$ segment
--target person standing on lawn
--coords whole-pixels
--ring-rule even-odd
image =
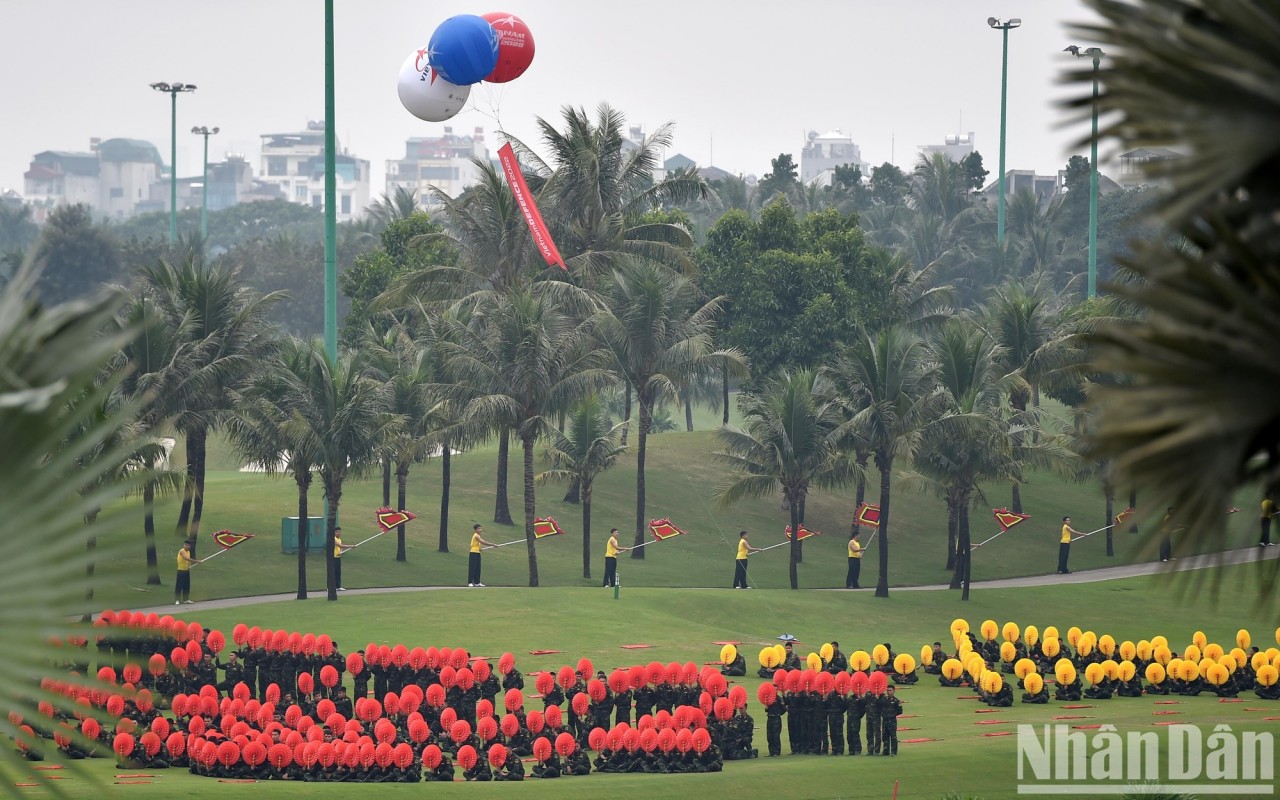
[[[192,565],[203,563],[201,559],[195,558],[192,554],[195,542],[191,539],[187,539],[177,553],[176,562],[177,573],[175,583],[175,605],[194,603],[190,599],[190,569]]]
[[[748,532],[744,529],[740,534],[735,564],[735,572],[733,584],[734,589],[746,589],[750,588],[747,583],[747,570],[749,554],[753,552],[759,552],[759,548],[751,547],[748,542]]]
[[[483,537],[483,527],[479,524],[474,524],[469,550],[468,571],[468,587],[485,587],[481,580],[481,549],[485,547],[492,547],[493,543],[486,541]]]
[[[610,587],[616,585],[617,579],[617,554],[621,552],[627,552],[632,548],[621,547],[618,542],[618,531],[616,527],[611,529],[606,545],[603,587]]]
[[[1070,549],[1070,545],[1073,535],[1078,536],[1083,535],[1070,526],[1070,516],[1064,516],[1061,533],[1057,574],[1069,574],[1068,563]]]

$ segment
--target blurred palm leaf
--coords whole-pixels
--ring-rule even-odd
[[[1100,110],[1114,119],[1100,135],[1118,137],[1125,148],[1170,146],[1187,151],[1186,157],[1158,162],[1150,174],[1167,179],[1171,190],[1155,211],[1183,240],[1139,245],[1125,265],[1142,279],[1112,289],[1141,309],[1138,322],[1102,325],[1093,336],[1099,370],[1130,376],[1131,380],[1097,388],[1098,424],[1091,444],[1098,458],[1113,458],[1120,473],[1130,477],[1153,509],[1174,505],[1190,537],[1219,548],[1225,544],[1226,510],[1240,487],[1275,488],[1280,478],[1280,371],[1274,344],[1280,340],[1280,135],[1280,4],[1224,0],[1149,0],[1137,3],[1089,0],[1106,22],[1077,30],[1107,50]],[[1091,89],[1091,73],[1079,72],[1069,77]],[[1088,110],[1089,98],[1083,94],[1071,105]]]
[[[74,702],[63,696],[42,693],[35,685],[54,663],[66,660],[66,651],[50,642],[71,632],[71,620],[84,611],[85,572],[89,559],[86,547],[99,528],[84,521],[147,477],[140,470],[124,477],[122,466],[136,455],[136,443],[118,435],[132,424],[134,408],[109,401],[119,380],[97,380],[105,364],[128,342],[136,330],[115,325],[114,314],[121,297],[109,295],[44,309],[29,300],[36,276],[23,270],[0,296],[0,453],[0,485],[10,490],[0,493],[0,517],[5,547],[5,578],[0,583],[0,627],[5,633],[5,658],[0,659],[0,704],[27,719],[38,719],[37,703],[44,699],[70,714]],[[17,751],[0,747],[0,781],[6,786],[33,774]],[[9,719],[0,719],[0,733],[11,737],[16,731]],[[40,782],[56,793],[57,785]]]

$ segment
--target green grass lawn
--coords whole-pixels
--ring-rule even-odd
[[[184,607],[185,617],[228,632],[237,623],[331,634],[345,651],[375,643],[466,647],[472,654],[496,657],[509,649],[524,672],[556,668],[586,655],[603,670],[651,661],[715,661],[721,640],[739,640],[753,670],[759,647],[786,631],[800,637],[802,655],[835,638],[846,653],[889,640],[897,651],[915,653],[936,639],[948,644],[951,619],[962,613],[976,631],[983,619],[1059,627],[1064,636],[1070,625],[1135,641],[1163,633],[1177,650],[1188,644],[1196,629],[1230,648],[1242,626],[1263,649],[1275,642],[1274,609],[1253,603],[1267,577],[1256,564],[1215,570],[1222,591],[1179,592],[1186,585],[1150,577],[1078,585],[975,591],[971,602],[961,607],[947,591],[899,592],[889,604],[858,593],[778,590],[743,591],[623,587],[619,601],[607,589],[578,587],[447,589],[343,597],[340,603],[288,601],[217,610]],[[1261,702],[1248,692],[1241,703],[1220,703],[1212,694],[1186,699],[1178,705],[1157,705],[1152,697],[1082,702],[1095,707],[1067,711],[1056,704],[1015,707],[988,714],[962,690],[942,688],[928,675],[916,686],[902,689],[905,711],[899,738],[928,738],[929,742],[902,745],[898,758],[790,756],[729,763],[720,775],[603,775],[510,785],[383,786],[362,790],[408,797],[423,792],[451,796],[642,798],[701,794],[799,798],[890,797],[896,785],[900,798],[937,798],[953,791],[988,798],[1014,796],[1016,771],[1015,737],[983,735],[1014,730],[1018,722],[1049,723],[1054,715],[1081,715],[1067,724],[1115,724],[1119,731],[1159,731],[1153,722],[1173,721],[1246,730],[1279,731],[1280,703]],[[241,798],[345,797],[363,791],[348,785],[223,784],[177,771],[157,771],[151,785],[112,785],[117,770],[107,760],[94,760],[90,770],[109,784],[93,792],[103,798],[206,796]],[[742,678],[758,718],[757,741],[763,748],[763,719],[755,695],[758,678]],[[69,776],[62,786],[74,797],[89,796],[83,777]],[[563,654],[529,656],[534,649],[562,650]],[[651,649],[625,650],[623,644],[651,644]],[[24,789],[22,796],[47,796],[43,790]]]
[[[711,428],[720,417],[698,410],[695,433],[669,432],[650,437],[647,474],[648,518],[668,516],[690,535],[645,548],[643,561],[622,557],[619,570],[623,585],[654,587],[713,587],[730,585],[737,531],[748,528],[757,547],[779,542],[790,515],[777,496],[721,509],[713,498],[728,469],[712,457],[717,445]],[[395,534],[387,534],[344,558],[345,586],[462,585],[466,572],[466,544],[473,522],[484,522],[489,540],[521,539],[523,528],[493,524],[496,446],[491,445],[454,457],[448,554],[439,552],[440,460],[414,466],[409,478],[408,508],[419,516],[408,528],[408,562],[395,562]],[[292,591],[296,586],[296,558],[280,551],[280,518],[296,514],[296,489],[291,479],[238,472],[239,457],[219,436],[211,439],[203,530],[207,533],[223,528],[259,534],[259,538],[197,570],[193,577],[197,599]],[[1050,573],[1055,569],[1060,518],[1070,513],[1077,528],[1087,531],[1105,524],[1105,507],[1099,487],[1035,474],[1023,488],[1024,508],[1033,518],[974,555],[974,580]],[[581,508],[562,501],[563,483],[538,487],[538,514],[555,516],[569,535],[539,542],[538,557],[541,586],[594,586],[601,579],[603,542],[611,525],[622,529],[624,543],[634,534],[634,455],[629,455],[597,481],[593,506],[590,581],[582,576]],[[145,586],[141,505],[136,497],[123,502],[103,543],[124,546],[98,565],[95,607],[157,604],[170,595],[178,538],[173,531],[179,502],[172,496],[160,500],[156,513],[161,587]],[[894,495],[889,539],[891,586],[945,583],[946,513],[940,499],[898,489]],[[800,577],[801,587],[843,587],[846,538],[854,506],[852,487],[837,493],[815,493],[807,504],[805,525],[826,535],[805,542]],[[1107,558],[1103,533],[1074,546],[1071,567],[1078,570],[1150,559],[1151,535],[1116,532],[1116,556]],[[373,512],[382,503],[379,475],[348,482],[341,504],[347,543],[357,542],[374,531]],[[528,585],[528,560],[520,544],[484,554],[484,582],[490,585]],[[787,547],[753,557],[751,579],[762,589],[787,587]],[[1232,516],[1229,545],[1246,547],[1257,536],[1253,498],[1242,496],[1238,503],[1246,512]],[[522,501],[518,448],[514,448],[509,475],[511,508],[519,516]],[[882,537],[877,537],[864,562],[862,585],[875,585]],[[976,542],[998,530],[988,512],[973,512],[973,534]],[[309,567],[311,588],[323,589],[323,559],[313,554]],[[988,487],[988,507],[1009,505],[1008,486]],[[322,491],[312,489],[312,516],[323,513]],[[206,535],[199,552],[207,556],[213,546]],[[872,468],[868,485],[878,488],[878,475]]]

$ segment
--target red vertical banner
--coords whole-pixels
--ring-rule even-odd
[[[504,174],[511,188],[513,196],[523,213],[536,245],[548,265],[558,266],[567,272],[567,268],[542,218],[520,169],[511,145],[507,142],[498,151]]]

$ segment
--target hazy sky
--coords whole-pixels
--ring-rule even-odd
[[[987,168],[995,174],[998,156],[1001,34],[988,28],[987,16],[1023,18],[1023,26],[1010,32],[1008,167],[1050,172],[1062,167],[1084,128],[1062,126],[1067,114],[1054,106],[1066,92],[1058,76],[1078,64],[1061,49],[1073,40],[1063,25],[1091,18],[1080,0],[807,0],[796,2],[677,0],[618,3],[583,0],[505,0],[498,6],[389,0],[336,0],[336,129],[343,147],[372,163],[374,197],[384,190],[385,161],[403,156],[405,138],[484,128],[495,151],[499,127],[533,145],[537,140],[536,117],[559,121],[560,107],[611,104],[648,131],[673,121],[676,151],[735,173],[763,175],[781,151],[799,157],[806,130],[850,132],[868,162],[911,166],[917,145],[940,142],[947,133],[974,131]],[[200,138],[188,133],[195,124],[222,127],[210,143],[211,161],[229,152],[245,153],[258,172],[260,134],[298,130],[324,114],[323,5],[319,0],[128,0],[121,2],[6,0],[0,8],[0,96],[5,122],[0,139],[0,188],[22,189],[22,176],[34,154],[47,149],[87,151],[90,137],[132,137],[152,140],[169,160],[170,99],[147,86],[156,81],[195,83],[198,91],[178,98],[178,171],[183,177],[200,171]],[[514,83],[475,86],[466,110],[446,124],[423,123],[403,111],[396,94],[396,73],[408,52],[425,45],[437,23],[457,13],[515,12],[529,25],[538,48],[531,68]]]

